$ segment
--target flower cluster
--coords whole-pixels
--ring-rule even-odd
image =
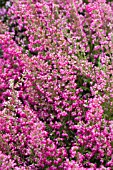
[[[113,3],[105,0],[68,0],[64,1],[60,0],[50,0],[46,1],[42,0],[23,0],[17,1],[11,0],[9,9],[7,9],[7,20],[0,20],[1,29],[0,32],[0,168],[3,169],[25,170],[29,169],[38,170],[42,169],[53,170],[67,170],[88,169],[111,170],[113,166],[113,75],[113,63],[112,59],[113,53]]]

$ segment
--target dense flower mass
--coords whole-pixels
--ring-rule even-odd
[[[113,164],[113,58],[113,2],[106,0],[15,0],[10,0],[0,4],[0,95],[0,169],[3,170],[68,170],[112,170]]]

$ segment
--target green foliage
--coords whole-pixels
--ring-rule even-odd
[[[3,52],[0,48],[0,58],[2,58]]]
[[[113,120],[113,104],[111,104],[113,99],[111,99],[103,103],[103,109],[104,111],[103,118],[107,120]]]
[[[0,7],[1,9],[4,5],[5,7],[5,5],[8,0],[0,0]]]

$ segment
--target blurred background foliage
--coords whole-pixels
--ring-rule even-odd
[[[0,0],[0,7],[1,9],[4,5],[5,7],[5,5],[8,0]]]

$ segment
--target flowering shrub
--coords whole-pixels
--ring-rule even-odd
[[[1,19],[0,23],[1,27],[0,34],[0,169],[7,169],[24,170],[31,169],[63,170],[90,169],[105,169],[112,170],[113,164],[113,73],[112,69],[113,65],[112,57],[113,55],[113,3],[103,0],[88,1],[82,0],[75,1],[71,0],[62,1],[58,0],[39,1],[37,0],[26,0],[15,1],[11,0],[9,9],[7,9],[7,20]]]

